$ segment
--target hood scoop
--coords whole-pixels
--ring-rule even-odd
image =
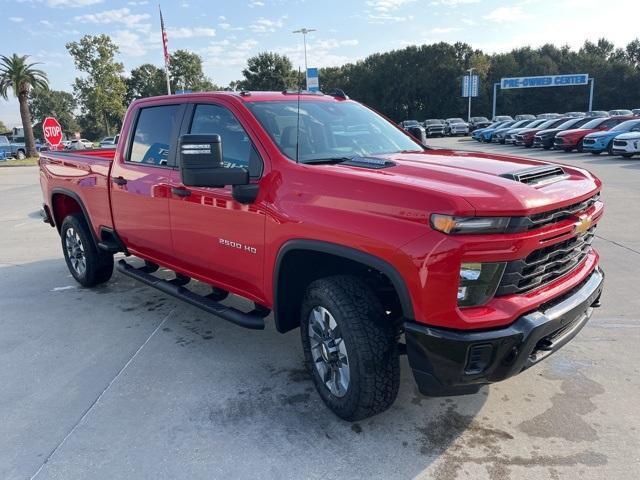
[[[546,165],[545,166],[530,168],[513,172],[502,174],[500,176],[511,180],[530,185],[537,186],[554,182],[568,178],[568,176],[562,167],[558,166]]]
[[[340,165],[345,165],[373,169],[382,169],[391,167],[396,165],[396,163],[392,161],[379,158],[371,157],[360,157],[356,156],[347,161],[341,163]]]

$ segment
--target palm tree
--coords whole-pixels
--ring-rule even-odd
[[[0,95],[6,100],[8,100],[8,92],[10,88],[19,102],[21,118],[24,130],[25,140],[25,147],[27,156],[31,157],[37,155],[30,113],[28,103],[29,94],[31,90],[40,91],[48,89],[48,80],[45,72],[34,67],[37,63],[27,63],[28,55],[21,56],[14,54],[10,57],[4,56],[0,56]]]

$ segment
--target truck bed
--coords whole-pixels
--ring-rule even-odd
[[[110,211],[109,190],[109,174],[112,162],[115,156],[116,149],[96,149],[58,152],[60,151],[47,151],[41,153],[39,162],[40,166],[40,181],[42,190],[49,206],[53,206],[60,200],[56,200],[56,194],[64,192],[71,195],[77,201],[88,216],[97,236],[101,227],[114,228]],[[56,226],[60,224],[60,219],[56,219]]]

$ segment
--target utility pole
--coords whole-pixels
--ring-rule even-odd
[[[303,35],[304,50],[304,54],[305,76],[305,87],[308,88],[307,81],[308,70],[307,61],[307,52],[306,35],[309,33],[317,31],[314,29],[301,28],[301,29],[291,32],[295,34],[300,33]]]
[[[468,122],[470,122],[471,116],[471,97],[473,89],[472,86],[472,73],[475,68],[471,68],[467,70],[468,72],[468,92],[467,90],[468,98]]]

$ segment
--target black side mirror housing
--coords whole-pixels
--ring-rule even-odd
[[[229,185],[249,185],[249,171],[244,168],[227,168],[223,166],[222,143],[219,135],[209,134],[186,134],[181,136],[179,140],[178,151],[180,158],[180,169],[182,181],[185,186],[220,188]]]

